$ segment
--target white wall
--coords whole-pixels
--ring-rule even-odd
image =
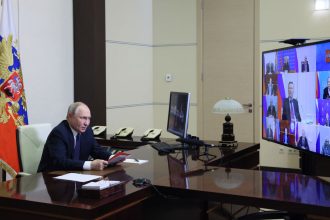
[[[196,13],[196,1],[186,0],[177,1],[173,0],[125,0],[121,1],[115,0],[106,0],[106,42],[107,120],[108,131],[112,133],[121,126],[131,126],[135,128],[134,134],[138,136],[143,134],[146,129],[154,127],[163,129],[162,137],[171,136],[166,131],[169,94],[171,90],[192,92],[192,104],[189,129],[192,134],[196,134]],[[172,73],[173,81],[169,83],[165,81],[165,73]]]
[[[288,45],[277,43],[280,40],[292,38],[308,38],[314,40],[330,39],[330,31],[329,27],[330,21],[330,10],[320,11],[314,11],[314,1],[310,0],[260,0],[260,50],[262,51],[277,48],[287,47]],[[298,152],[286,147],[262,140],[260,140],[261,145],[260,158],[260,165],[265,166],[286,167],[297,168],[299,167]],[[261,73],[261,66],[260,68],[260,75]]]
[[[29,124],[49,122],[54,126],[65,118],[67,107],[73,100],[73,24],[72,1],[64,0],[13,0],[13,11],[20,48],[22,69],[26,95],[28,112]]]
[[[134,135],[141,135],[148,128],[153,126],[153,111],[152,104],[153,100],[152,87],[153,89],[152,80],[153,79],[152,72],[152,0],[142,0],[138,1],[132,0],[126,0],[122,1],[114,0],[106,0],[106,78],[107,122],[108,130],[111,134],[120,127],[127,126],[135,127]]]

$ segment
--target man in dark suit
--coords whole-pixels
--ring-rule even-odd
[[[287,71],[288,73],[290,71],[289,56],[285,56],[284,59],[283,67],[282,68],[283,72]]]
[[[272,118],[276,118],[277,116],[276,110],[274,104],[273,106],[273,102],[271,98],[270,101],[270,105],[268,106],[267,113],[267,117],[272,116],[274,117]]]
[[[309,72],[309,65],[306,55],[304,59],[301,63],[301,71],[304,72]]]
[[[275,72],[274,69],[274,63],[268,62],[266,65],[266,72],[267,74],[271,74]]]
[[[275,95],[275,91],[274,84],[272,82],[272,78],[269,78],[269,83],[267,84],[267,88],[266,95],[273,96]]]
[[[309,146],[308,141],[305,135],[305,131],[306,130],[302,129],[302,136],[300,136],[297,144],[297,147],[302,149],[309,150]]]
[[[301,120],[301,118],[299,110],[298,102],[297,100],[293,98],[294,89],[294,85],[293,82],[289,82],[288,85],[288,97],[284,99],[282,116],[282,120],[296,121],[300,122]]]
[[[327,87],[324,88],[323,95],[323,99],[329,99],[330,97],[330,77],[328,77],[327,82]]]
[[[57,170],[103,170],[108,164],[108,160],[111,155],[106,149],[97,144],[94,138],[92,130],[89,126],[91,117],[90,109],[84,103],[76,102],[69,106],[66,120],[64,120],[52,130],[47,139],[44,148],[40,163],[38,168],[38,172]],[[90,156],[95,160],[88,161]]]

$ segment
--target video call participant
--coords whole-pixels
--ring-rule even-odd
[[[274,100],[270,99],[270,104],[267,109],[267,117],[273,116],[271,117],[276,118],[277,116],[276,109],[274,105],[273,106],[273,101]]]
[[[267,88],[266,95],[274,96],[275,94],[274,84],[272,82],[272,78],[269,78],[269,83],[267,84]]]
[[[266,137],[271,140],[272,140],[274,136],[273,135],[273,131],[271,127],[271,125],[269,122],[266,130]]]
[[[282,68],[283,72],[287,71],[288,73],[290,71],[289,58],[289,56],[285,56],[284,59],[283,67]]]
[[[325,155],[330,156],[330,144],[328,139],[325,139],[325,141],[322,148],[321,153],[321,154]]]
[[[309,72],[309,64],[306,56],[305,56],[303,61],[301,63],[301,71],[304,72]]]
[[[269,61],[266,65],[266,74],[271,74],[275,73],[274,68],[274,63],[270,62]]]
[[[285,128],[284,131],[283,138],[283,142],[284,144],[288,144],[288,137],[287,128]]]
[[[96,140],[94,138],[92,130],[89,126],[91,117],[90,111],[87,105],[81,102],[75,102],[70,105],[68,109],[66,120],[64,120],[51,131],[46,141],[40,163],[38,168],[38,172],[57,170],[103,170],[108,164],[108,160],[112,153],[106,151],[106,149],[97,144]],[[90,156],[95,160],[92,161],[87,161]]]
[[[298,142],[297,147],[302,149],[309,150],[309,146],[308,141],[306,137],[305,131],[306,130],[302,129],[302,136],[300,136]]]
[[[297,100],[293,98],[294,90],[294,86],[293,82],[290,81],[288,84],[288,97],[284,99],[283,107],[282,120],[296,121],[301,122],[301,118],[298,105],[298,101]]]
[[[330,97],[330,77],[328,77],[327,82],[327,87],[324,88],[323,93],[323,99],[329,99]]]
[[[328,111],[326,114],[325,120],[325,124],[324,125],[328,127],[330,127],[330,121]]]

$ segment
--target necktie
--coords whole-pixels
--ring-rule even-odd
[[[73,159],[75,160],[79,160],[80,150],[80,134],[77,134],[76,137],[76,141],[74,150],[74,154]]]
[[[291,120],[295,120],[295,116],[294,111],[293,101],[291,99],[290,101],[290,112]]]

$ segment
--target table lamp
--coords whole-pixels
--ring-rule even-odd
[[[242,105],[238,102],[234,100],[227,97],[228,98],[226,98],[215,103],[213,107],[213,113],[222,114],[226,114],[225,119],[226,122],[223,123],[223,135],[222,133],[220,144],[223,146],[237,146],[237,141],[235,141],[235,136],[233,132],[233,123],[230,122],[231,118],[230,114],[244,113],[244,110]]]

